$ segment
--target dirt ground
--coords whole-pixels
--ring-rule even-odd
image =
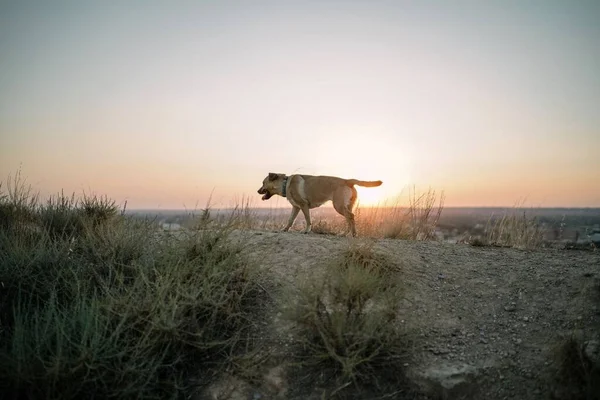
[[[484,247],[429,241],[424,242],[380,239],[375,241],[374,251],[399,267],[405,286],[405,300],[397,312],[397,321],[415,334],[408,373],[429,397],[504,399],[548,399],[565,397],[552,383],[557,343],[576,333],[586,338],[597,338],[600,331],[600,252],[549,249],[525,250],[510,248]],[[314,234],[262,232],[248,232],[246,253],[261,266],[270,291],[276,296],[278,291],[292,288],[312,270],[322,268],[325,260],[348,246],[349,238]],[[324,388],[314,387],[302,390],[296,386],[305,384],[286,377],[285,366],[279,365],[273,391],[257,389],[246,396],[255,399],[282,398],[320,398]],[[277,353],[285,358],[286,329],[275,326],[280,322],[275,307],[272,316],[265,324],[265,338],[272,341]]]

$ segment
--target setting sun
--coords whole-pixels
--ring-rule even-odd
[[[363,207],[370,207],[384,204],[383,191],[382,187],[367,188],[356,186],[358,194],[358,198],[357,205]]]

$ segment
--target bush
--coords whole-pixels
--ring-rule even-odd
[[[239,235],[234,239],[230,228],[197,229],[175,234],[159,231],[151,221],[135,220],[119,215],[113,202],[104,198],[86,197],[82,200],[60,195],[40,207],[30,192],[16,192],[0,197],[3,227],[0,231],[0,281],[3,285],[0,295],[0,390],[6,398],[72,399],[92,396],[106,398],[187,398],[230,363],[231,358],[252,348],[249,332],[253,325],[261,300],[257,269],[239,254],[243,241]]]
[[[353,382],[355,387],[382,393],[391,388],[398,392],[398,383],[403,380],[403,364],[406,360],[406,336],[398,329],[395,311],[402,297],[402,291],[392,269],[373,250],[372,244],[355,242],[332,263],[328,264],[324,276],[315,275],[300,285],[297,295],[288,297],[284,304],[284,314],[294,325],[294,339],[298,349],[301,365],[309,368],[316,367],[331,373],[341,390]]]

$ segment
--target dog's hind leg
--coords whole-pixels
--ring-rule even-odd
[[[302,210],[305,217],[306,223],[306,228],[304,232],[304,233],[308,233],[311,232],[311,224],[310,211],[309,207],[305,205],[305,206],[302,207]]]
[[[285,232],[287,232],[293,224],[301,208],[293,206],[292,212],[286,225],[283,230]]]
[[[356,231],[354,214],[350,211],[348,211],[343,215],[346,219],[348,226],[348,230],[346,231],[346,235],[348,232],[352,234],[353,237],[356,237]]]
[[[346,234],[351,233],[354,238],[356,235],[355,219],[352,210],[357,199],[357,190],[353,187],[347,187],[342,190],[337,192],[334,194],[333,203],[334,207],[337,212],[345,217],[347,224],[347,229]]]

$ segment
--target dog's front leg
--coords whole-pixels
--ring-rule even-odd
[[[288,231],[293,224],[301,208],[293,206],[292,212],[290,216],[287,224],[284,228],[283,230],[284,232]]]
[[[310,211],[308,207],[306,206],[305,205],[302,209],[303,213],[305,217],[306,223],[306,228],[304,232],[304,233],[308,233],[311,232],[311,226]]]

